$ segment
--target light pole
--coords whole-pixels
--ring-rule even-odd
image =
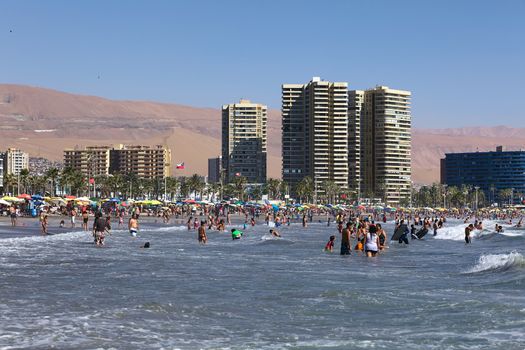
[[[443,195],[443,208],[446,209],[446,203],[447,189],[448,185],[446,184],[444,184],[443,187],[444,188]]]
[[[478,191],[480,187],[478,186],[473,187],[475,188],[475,200],[476,205],[475,207],[477,213],[478,207]]]
[[[513,196],[514,188],[511,188],[511,192],[510,205],[514,204],[513,203]]]

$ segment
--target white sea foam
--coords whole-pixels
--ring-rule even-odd
[[[469,273],[474,273],[490,271],[499,270],[506,270],[515,267],[525,267],[525,259],[522,254],[515,251],[508,254],[491,254],[483,255],[479,258],[478,262],[475,266],[465,272]]]

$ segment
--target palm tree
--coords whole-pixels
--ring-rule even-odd
[[[49,169],[48,169],[45,174],[45,177],[51,181],[52,188],[51,195],[54,197],[56,193],[56,184],[58,179],[60,175],[60,173],[59,169],[53,167]]]
[[[19,174],[20,178],[20,182],[22,183],[24,190],[24,192],[27,192],[28,179],[29,175],[30,174],[28,169],[21,169]]]
[[[17,181],[17,177],[13,174],[5,174],[4,177],[4,192],[7,193],[14,193],[14,189],[18,182]]]
[[[281,186],[281,181],[277,179],[271,178],[269,178],[266,183],[267,185],[269,197],[272,199],[274,199],[278,196],[279,192],[280,184]]]
[[[314,186],[313,179],[309,176],[308,176],[304,178],[296,185],[296,192],[299,197],[300,201],[301,203],[305,198],[307,202],[313,196],[314,190]]]
[[[188,180],[188,185],[191,192],[194,192],[196,197],[197,197],[197,193],[201,196],[202,196],[202,192],[205,188],[205,184],[202,178],[202,177],[197,174],[193,174]]]
[[[213,201],[217,201],[216,200],[217,193],[219,193],[221,189],[221,185],[218,183],[209,183],[207,187],[208,187],[208,193],[212,195]]]
[[[234,178],[232,183],[235,189],[237,195],[240,200],[243,200],[244,196],[244,188],[247,183],[247,178],[243,176],[238,176]]]
[[[180,184],[180,183],[176,177],[167,177],[166,180],[166,191],[169,195],[169,197],[172,201],[176,196],[179,190]]]
[[[333,203],[335,202],[335,197],[339,191],[339,187],[334,181],[330,180],[327,180],[322,183],[322,187],[326,194],[328,202]]]
[[[499,191],[499,198],[502,199],[508,200],[510,204],[510,200],[512,196],[513,190],[509,188],[507,188]]]

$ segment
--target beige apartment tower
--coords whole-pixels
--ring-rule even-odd
[[[330,82],[314,77],[311,81],[305,84],[282,84],[282,177],[293,189],[305,176],[310,176],[314,180],[315,193],[322,193],[323,183],[327,181],[332,181],[342,189],[347,189],[349,176],[348,167],[348,84],[344,82]]]
[[[360,191],[367,197],[383,198],[388,205],[398,205],[401,200],[409,198],[411,186],[411,110],[410,105],[411,93],[407,91],[391,89],[385,86],[379,86],[375,88],[364,91],[364,101],[362,92],[350,93],[356,98],[350,105],[358,105],[357,101],[362,101],[360,112],[361,122],[361,155],[361,187]]]
[[[222,106],[222,164],[225,171],[226,181],[230,182],[237,176],[241,176],[246,177],[249,183],[262,183],[266,182],[267,170],[267,107],[261,104],[253,103],[248,100],[241,99],[239,103],[229,104]]]
[[[78,170],[84,175],[90,177],[101,176],[105,176],[118,173],[123,175],[130,174],[135,174],[138,178],[151,179],[163,178],[171,175],[171,151],[164,146],[118,145],[116,146],[91,146],[83,148],[68,149],[64,150],[64,166]]]

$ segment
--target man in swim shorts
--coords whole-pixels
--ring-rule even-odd
[[[134,214],[129,220],[128,226],[130,234],[132,237],[136,237],[138,232],[138,228],[139,226],[137,216]]]

